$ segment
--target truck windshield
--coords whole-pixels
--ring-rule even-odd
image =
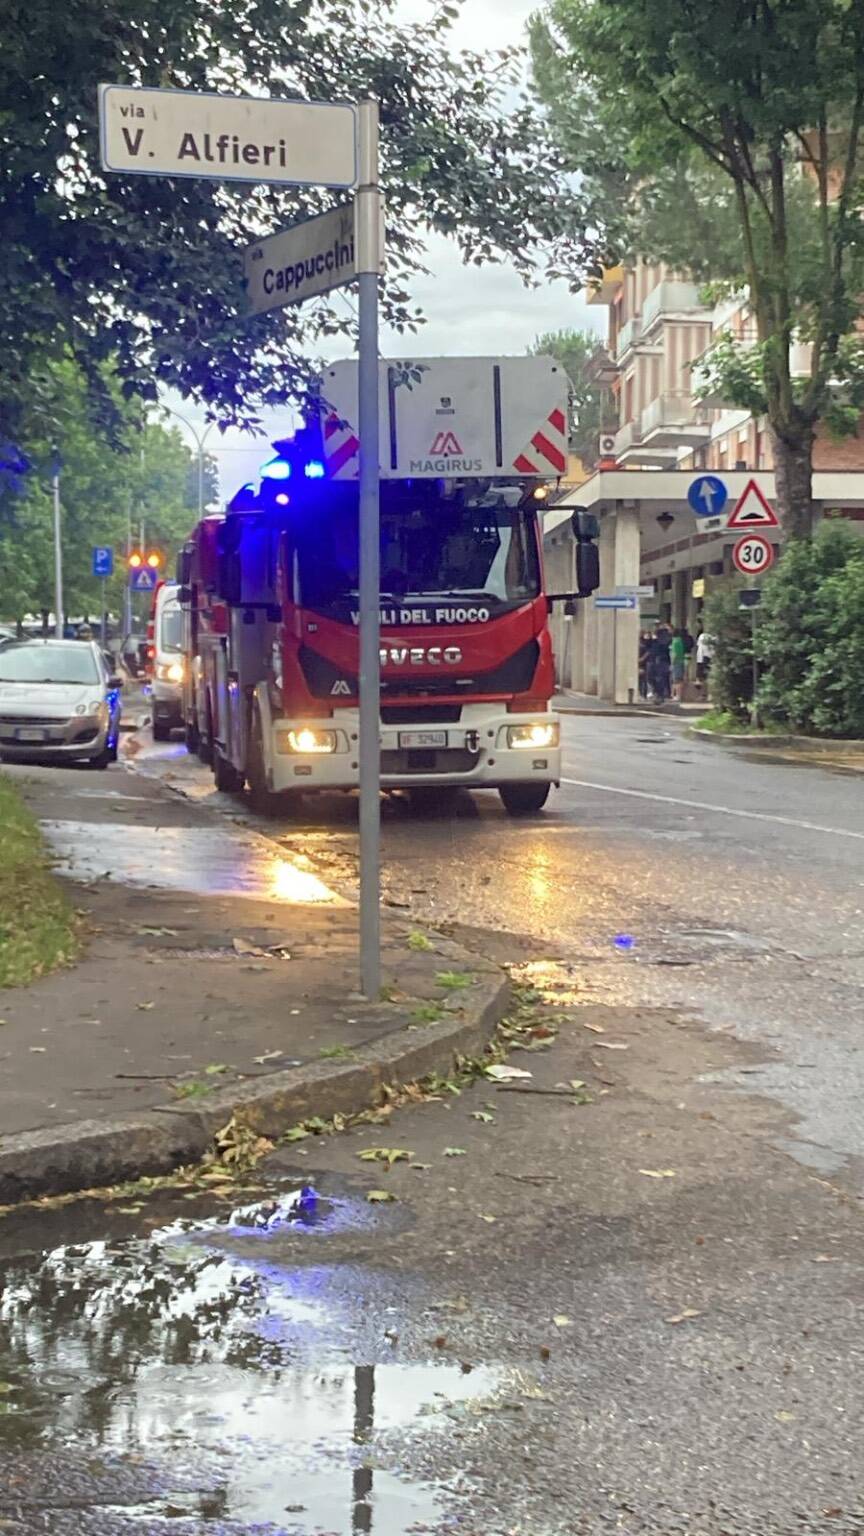
[[[157,641],[157,648],[162,652],[180,652],[183,648],[183,613],[178,604],[171,602],[163,606],[158,620]]]
[[[421,490],[415,498],[402,496],[396,504],[389,500],[382,486],[381,527],[381,599],[403,605],[408,599],[479,599],[492,611],[525,603],[540,594],[540,576],[534,513],[521,508],[501,505],[498,499],[473,504],[457,499],[432,499]],[[343,618],[356,605],[358,585],[357,495],[340,497],[331,495],[316,517],[295,530],[295,600],[307,607]]]

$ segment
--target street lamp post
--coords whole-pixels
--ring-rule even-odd
[[[209,422],[200,433],[188,418],[170,406],[160,403],[160,408],[167,413],[172,415],[182,422],[193,437],[197,448],[198,470],[197,480],[198,484],[198,513],[199,519],[203,517],[204,511],[204,444],[209,433],[217,423]]]

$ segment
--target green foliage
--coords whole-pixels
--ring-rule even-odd
[[[0,864],[0,987],[24,984],[74,958],[78,945],[72,909],[61,887],[51,874],[38,826],[7,776],[0,775],[0,844],[3,854]]]
[[[531,105],[514,97],[521,64],[516,53],[455,54],[449,36],[458,8],[444,3],[401,25],[393,5],[343,0],[188,0],[181,12],[174,0],[147,0],[133,7],[120,0],[79,0],[65,24],[51,0],[26,5],[5,3],[0,56],[0,225],[4,233],[0,278],[0,435],[17,439],[19,412],[32,404],[40,370],[72,350],[89,383],[93,412],[104,425],[116,424],[116,402],[100,368],[106,357],[115,359],[124,394],[154,401],[160,383],[193,398],[224,422],[253,419],[260,406],[283,406],[287,395],[306,390],[310,353],[333,334],[353,334],[356,320],[340,297],[248,319],[242,280],[242,249],[253,238],[332,206],[334,196],[324,190],[103,174],[99,165],[96,86],[105,81],[192,90],[325,100],[376,97],[381,103],[383,182],[388,252],[382,318],[399,330],[414,329],[419,317],[406,285],[423,261],[423,224],[455,238],[466,260],[479,263],[509,255],[526,275],[539,241],[560,231],[573,206],[572,192],[557,180],[557,158]]]
[[[759,707],[765,717],[803,734],[864,738],[864,691],[862,685],[864,658],[864,542],[842,522],[824,523],[811,543],[792,540],[765,585],[757,633],[757,652],[763,667],[759,691]]]
[[[601,431],[614,429],[617,425],[617,412],[610,390],[602,388],[589,366],[604,351],[601,339],[595,332],[568,329],[539,335],[530,350],[535,355],[547,354],[556,358],[566,370],[570,383],[572,426],[570,441],[572,449],[588,468],[593,467],[598,457],[598,438]]]
[[[703,615],[705,629],[714,639],[714,655],[711,663],[709,689],[712,703],[719,711],[726,712],[737,721],[744,723],[749,720],[752,697],[752,622],[749,612],[739,610],[739,592],[744,583],[740,578],[733,578],[717,587],[706,598]]]
[[[91,575],[92,546],[105,543],[115,549],[115,576],[106,584],[109,609],[120,611],[128,515],[132,513],[135,543],[143,520],[147,545],[163,551],[169,571],[177,548],[196,518],[188,499],[191,456],[178,430],[146,419],[142,428],[140,407],[123,400],[115,377],[104,367],[102,384],[114,401],[115,425],[112,443],[92,425],[89,382],[71,360],[62,360],[43,372],[44,396],[39,411],[28,411],[21,419],[22,434],[31,469],[23,478],[21,492],[5,502],[6,519],[0,522],[0,619],[13,620],[53,608],[53,515],[51,469],[55,442],[61,459],[60,490],[66,614],[98,616],[101,602],[100,582]]]
[[[808,534],[811,526],[810,463],[814,426],[825,418],[834,431],[855,430],[864,390],[855,328],[864,289],[864,229],[858,210],[864,91],[864,6],[844,0],[676,0],[551,0],[532,32],[533,71],[567,161],[580,172],[583,204],[592,208],[598,264],[621,251],[665,261],[697,278],[748,286],[760,351],[756,357],[735,358],[732,344],[721,355],[716,369],[728,369],[729,398],[767,414],[775,438],[779,499],[789,533]],[[790,352],[796,340],[812,343],[810,370],[801,382],[793,377]]]
[[[776,566],[763,581],[762,602],[756,618],[756,648],[759,676],[757,700],[759,718],[769,729],[781,727],[805,735],[864,738],[864,558],[864,543],[844,522],[824,522],[813,541],[790,540]],[[729,729],[748,724],[752,713],[752,621],[750,613],[738,609],[739,581],[726,583],[705,601],[705,626],[716,640],[710,678],[711,702],[735,722]]]

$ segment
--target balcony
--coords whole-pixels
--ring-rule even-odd
[[[696,419],[697,409],[690,394],[680,393],[670,393],[659,396],[648,405],[642,413],[640,424],[641,439],[646,448],[653,450],[676,450],[683,447],[697,447],[708,442],[710,437],[710,424]]]
[[[715,409],[739,409],[739,403],[731,399],[723,381],[715,377],[711,364],[713,344],[692,364],[691,379],[694,399],[703,407]],[[793,342],[790,348],[790,371],[793,378],[806,378],[810,375],[812,360],[812,347],[810,343]],[[743,349],[754,346],[756,342],[755,326],[750,323],[737,338]]]
[[[622,326],[618,334],[615,354],[617,363],[621,364],[627,355],[633,348],[641,332],[642,322],[641,316],[634,315]]]
[[[679,280],[667,280],[659,283],[645,299],[642,308],[642,330],[645,335],[658,320],[705,317],[707,323],[712,310],[700,301],[697,286],[691,282]]]
[[[651,468],[674,467],[675,452],[647,445],[643,442],[641,423],[638,419],[622,425],[616,435],[615,442],[615,457],[620,466],[628,468]]]

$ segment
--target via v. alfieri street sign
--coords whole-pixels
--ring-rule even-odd
[[[357,182],[357,112],[353,104],[274,100],[187,91],[102,84],[99,88],[100,149],[103,168],[114,172],[294,185],[318,185],[349,189]]]

